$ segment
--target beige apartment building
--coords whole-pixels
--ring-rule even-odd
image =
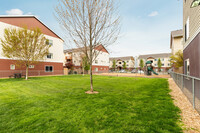
[[[153,62],[152,65],[153,66],[155,71],[158,72],[158,64],[157,66],[158,62],[158,59],[160,59],[162,64],[161,71],[163,72],[167,72],[171,66],[170,65],[170,59],[171,53],[163,53],[159,54],[152,54],[144,55],[140,55],[137,60],[138,68],[141,66],[139,66],[141,58],[144,62],[144,65],[147,61],[151,61]]]
[[[133,70],[135,66],[135,60],[133,56],[129,56],[125,57],[113,57],[109,59],[110,64],[109,62],[109,68],[110,70],[113,69],[113,62],[115,59],[116,65],[116,67],[114,67],[118,70],[122,70],[123,69],[123,65],[126,61],[126,69],[129,70]]]
[[[183,31],[182,29],[180,30],[173,31],[171,32],[170,47],[172,55],[174,55],[177,53],[175,52],[182,51],[183,51]],[[172,64],[173,71],[177,72],[178,73],[183,73],[183,67],[177,68],[173,67],[173,66]]]
[[[170,48],[173,55],[180,50],[183,51],[183,30],[182,29],[180,30],[172,31],[171,33]]]
[[[109,71],[109,52],[105,49],[106,48],[102,46],[104,45],[99,45],[94,49],[99,53],[98,55],[94,61],[93,61],[92,65],[92,69],[94,73],[98,73],[107,72]],[[77,73],[81,73],[82,71],[82,57],[85,56],[81,49],[83,48],[73,48],[75,49],[70,49],[64,50],[64,57],[65,55],[64,64],[64,68],[66,63],[72,63],[74,66],[74,71],[79,72]]]

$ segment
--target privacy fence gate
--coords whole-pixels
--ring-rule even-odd
[[[175,82],[179,87],[188,99],[193,106],[193,108],[197,110],[199,114],[200,112],[200,78],[198,78],[186,75],[173,72],[170,72],[171,77],[172,77]]]

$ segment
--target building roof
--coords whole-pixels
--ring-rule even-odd
[[[54,37],[61,39],[62,41],[64,40],[60,37],[48,27],[35,16],[33,15],[0,15],[0,22],[6,23],[12,25],[20,27],[27,27],[29,29],[36,28],[40,28],[43,34],[44,34]]]
[[[182,37],[183,35],[183,30],[181,29],[179,30],[173,31],[172,30],[171,35],[174,39],[174,37]]]
[[[172,47],[172,42],[173,38],[182,37],[183,37],[183,30],[181,28],[180,30],[172,31],[171,34],[170,47],[171,49]]]
[[[117,60],[123,60],[121,61],[128,60],[134,60],[134,57],[132,56],[127,56],[125,57],[113,57],[109,58],[110,61]]]
[[[143,55],[139,55],[138,59],[142,59],[155,58],[169,58],[171,55],[171,53],[162,53],[158,54],[153,54]]]
[[[64,53],[75,52],[79,52],[85,48],[83,47],[79,48],[75,48],[69,49],[64,50]],[[109,53],[106,48],[102,45],[98,45],[98,47],[97,45],[95,49],[99,51],[105,52],[109,54]],[[88,50],[89,50],[89,49],[88,48]]]

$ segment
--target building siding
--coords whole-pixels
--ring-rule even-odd
[[[190,76],[200,77],[200,32],[190,44],[188,47],[184,49],[184,61],[188,59],[189,59],[190,65]],[[185,69],[185,67],[183,68]],[[185,70],[183,71],[185,72]]]
[[[186,0],[186,3],[185,0],[183,0],[183,28],[184,34],[185,32],[185,25],[188,18],[189,18],[189,36],[188,40],[184,43],[184,47],[186,47],[189,43],[189,42],[193,40],[193,39],[198,33],[200,29],[200,6],[194,8],[190,8],[191,4],[192,4],[193,0]],[[184,36],[185,39],[185,34],[183,36]]]
[[[29,76],[33,76],[48,75],[54,75],[63,74],[63,63],[49,62],[38,62],[37,64],[33,64],[34,66],[34,68],[29,68]],[[25,75],[25,70],[26,70],[25,66],[21,65],[23,66],[17,65],[17,61],[16,60],[6,59],[0,59],[0,77],[7,77],[14,74],[15,73],[21,73]],[[45,72],[45,66],[53,66],[53,72]],[[15,65],[15,70],[11,70],[10,67],[10,65]]]

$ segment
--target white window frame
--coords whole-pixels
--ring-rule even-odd
[[[29,68],[32,69],[36,66],[33,65],[29,65]]]
[[[186,38],[185,36],[186,41],[185,39],[186,42],[189,38],[190,35],[189,32],[190,27],[189,29],[190,25],[189,20],[190,22],[189,16],[186,21],[185,28],[186,28],[185,31],[186,32],[185,34]]]
[[[190,75],[190,63],[189,59],[186,59],[184,63],[185,74],[188,75]],[[186,67],[186,65],[187,65],[187,66]]]
[[[44,67],[45,71],[46,72],[54,72],[54,67],[50,65],[45,65],[45,69]],[[52,71],[46,71],[46,67],[52,67]]]
[[[49,53],[46,57],[48,59],[53,59],[53,53]],[[51,58],[48,58],[48,55],[51,55]]]
[[[49,42],[45,44],[52,46],[53,46],[53,40],[49,39],[46,40]]]
[[[15,65],[13,64],[10,65],[10,70],[15,70]]]

